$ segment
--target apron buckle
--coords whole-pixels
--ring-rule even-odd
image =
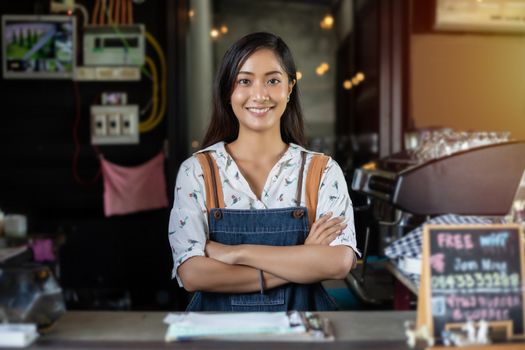
[[[293,211],[293,217],[297,219],[299,219],[303,217],[304,215],[304,210],[300,209],[298,209]]]
[[[222,212],[221,210],[218,210],[214,211],[213,215],[214,219],[218,220],[222,219]]]

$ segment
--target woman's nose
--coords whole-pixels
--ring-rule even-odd
[[[258,83],[260,82],[253,84],[252,96],[254,100],[268,100],[269,96],[267,86],[263,83]]]

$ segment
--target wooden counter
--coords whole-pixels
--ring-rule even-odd
[[[166,348],[183,349],[327,349],[388,349],[407,349],[403,325],[404,320],[415,320],[415,312],[395,312],[391,311],[365,312],[327,312],[322,314],[332,320],[337,341],[329,343],[285,343],[249,342],[196,341],[177,343],[164,343],[164,337],[167,327],[162,321],[168,312],[86,312],[70,311],[64,315],[48,333],[40,337],[29,349],[162,349]]]

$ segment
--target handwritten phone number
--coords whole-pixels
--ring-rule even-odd
[[[456,274],[432,276],[432,289],[479,289],[481,288],[488,289],[492,288],[496,289],[515,288],[520,287],[520,277],[518,273],[507,274],[498,272],[486,273],[477,272],[475,273],[470,273]]]

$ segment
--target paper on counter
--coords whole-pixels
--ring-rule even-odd
[[[269,334],[293,334],[304,333],[305,329],[304,325],[290,325],[290,320],[286,312],[226,313],[190,313],[172,314],[168,314],[163,321],[169,325],[166,337],[166,341],[179,340],[184,338],[218,336],[224,335]]]
[[[0,324],[0,347],[24,347],[30,345],[38,336],[37,328],[35,324]]]

